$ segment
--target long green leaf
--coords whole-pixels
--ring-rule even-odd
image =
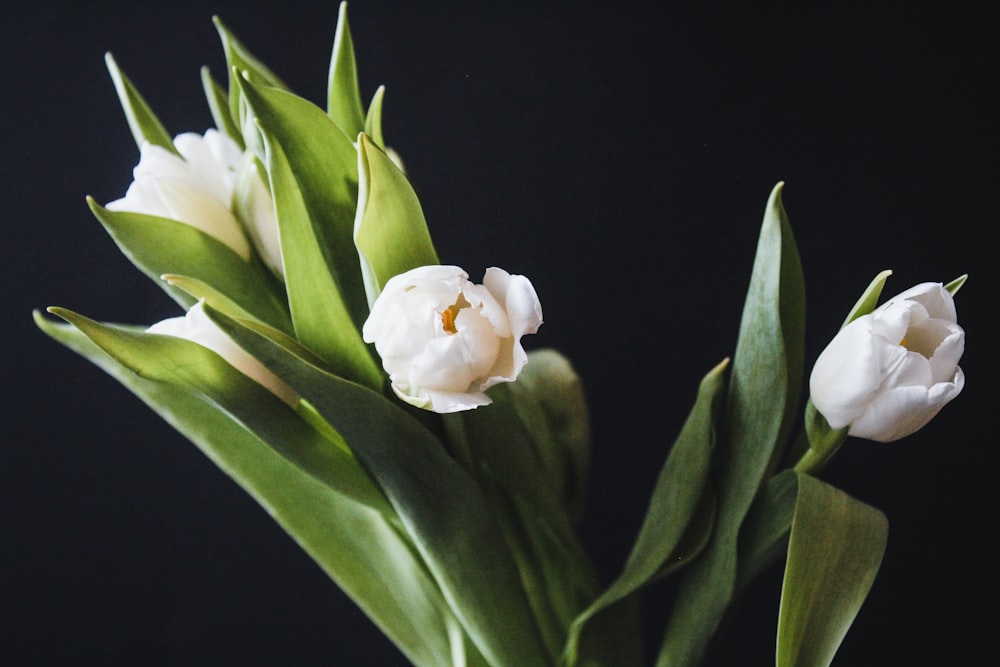
[[[160,279],[165,274],[182,275],[204,283],[231,300],[256,318],[286,332],[292,332],[291,322],[281,289],[277,282],[256,258],[246,261],[221,242],[191,226],[174,220],[130,212],[107,210],[88,197],[88,203],[95,217],[100,221],[122,251],[133,264],[160,286],[185,309],[197,301],[189,294]]]
[[[52,312],[70,323],[117,361],[143,378],[169,384],[197,396],[202,396],[243,424],[315,478],[356,501],[390,515],[391,511],[384,497],[360,466],[342,438],[331,439],[318,432],[297,416],[295,411],[264,388],[237,370],[218,355],[205,347],[177,337],[151,334],[126,327],[102,324],[68,310],[53,308]]]
[[[224,24],[218,16],[214,16],[213,20],[222,44],[229,74],[228,97],[229,113],[232,120],[243,135],[243,144],[254,149],[258,145],[252,133],[256,130],[248,121],[246,105],[244,99],[242,82],[246,80],[283,90],[289,90],[288,86],[259,59],[248,50]]]
[[[479,650],[495,666],[527,667],[549,665],[551,657],[546,652],[502,530],[481,488],[446,452],[441,442],[396,403],[362,386],[328,374],[290,353],[274,342],[224,316],[207,311],[231,337],[296,390],[328,422],[341,433],[363,465],[382,488],[458,618]]]
[[[177,385],[146,379],[110,356],[76,328],[51,322],[36,313],[36,323],[46,334],[91,361],[115,378],[203,451],[207,457],[251,495],[395,643],[413,664],[423,667],[453,667],[447,629],[455,623],[439,591],[408,543],[381,513],[349,499],[287,459],[232,416]],[[115,330],[106,332],[113,343]]]
[[[586,398],[581,379],[567,358],[553,348],[543,348],[528,352],[528,362],[514,383],[508,384],[508,390],[521,420],[535,448],[535,453],[546,476],[548,486],[562,499],[567,515],[575,522],[582,518],[590,465],[591,429]]]
[[[137,147],[141,148],[144,143],[148,142],[153,145],[159,146],[178,156],[178,152],[169,133],[155,115],[147,103],[128,78],[119,68],[111,53],[106,53],[105,58],[106,64],[110,74]]]
[[[797,412],[804,354],[804,287],[800,261],[781,198],[782,182],[771,191],[765,212],[740,327],[726,403],[718,476],[719,505],[714,537],[703,555],[687,570],[667,628],[657,665],[661,667],[690,666],[702,660],[735,592],[738,567],[738,540],[740,527],[761,484],[782,453]]]
[[[347,2],[340,2],[328,79],[328,102],[327,111],[332,120],[350,137],[355,137],[364,130],[365,122],[352,38],[347,17]]]
[[[261,132],[266,136],[269,149],[273,155],[275,146],[279,146],[311,222],[316,241],[326,262],[326,272],[331,275],[356,328],[360,329],[369,312],[358,253],[353,241],[354,223],[358,197],[357,150],[349,137],[343,133],[323,111],[310,102],[291,93],[242,81],[242,88]],[[271,187],[275,196],[282,194],[278,187]]]
[[[683,537],[696,514],[705,492],[717,436],[717,423],[725,385],[724,372],[728,364],[727,360],[714,367],[701,381],[695,403],[660,472],[640,531],[622,573],[574,622],[567,642],[565,655],[567,665],[602,664],[595,657],[578,651],[579,646],[588,646],[580,640],[583,635],[591,635],[591,645],[601,646],[601,636],[614,633],[617,629],[601,623],[600,612],[631,595],[657,578],[664,568],[673,566]]]
[[[364,260],[363,264],[365,283],[369,303],[373,302],[389,279],[416,267],[437,264],[438,260],[418,197],[406,177],[387,155],[367,135],[361,134],[358,139],[360,186],[354,236],[355,243]]]
[[[342,292],[329,271],[299,182],[293,174],[281,145],[265,130],[264,135],[268,171],[277,214],[282,254],[289,259],[285,262],[285,281],[296,337],[305,345],[324,358],[339,375],[374,389],[380,388],[383,381],[382,372],[355,325]]]
[[[489,391],[494,403],[487,409],[448,414],[443,417],[453,454],[484,490],[499,519],[502,530],[514,556],[538,626],[552,656],[561,653],[567,627],[599,589],[596,573],[575,532],[572,519],[556,486],[550,483],[549,473],[538,456],[536,445],[518,410],[509,385],[499,385]]]
[[[830,664],[868,594],[879,569],[887,541],[888,523],[883,513],[808,475],[799,475],[796,509],[792,523],[780,605],[777,645],[777,667],[825,667]]]
[[[241,149],[245,149],[245,144],[241,130],[236,124],[229,109],[228,94],[212,77],[208,67],[201,67],[201,77],[203,88],[210,111],[217,128],[236,142]]]

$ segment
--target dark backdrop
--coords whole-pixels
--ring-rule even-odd
[[[966,10],[860,9],[802,11],[687,9],[625,3],[395,3],[354,0],[349,11],[365,98],[385,83],[385,136],[406,160],[443,261],[463,265],[476,279],[491,264],[531,277],[544,304],[546,322],[530,346],[555,345],[577,365],[589,393],[595,437],[591,489],[583,535],[605,577],[613,576],[625,556],[666,447],[681,425],[700,377],[732,350],[763,207],[772,186],[782,179],[807,278],[809,362],[814,359],[869,279],[890,267],[889,294],[923,281],[971,275],[957,302],[968,335],[967,390],[921,433],[895,444],[848,441],[825,477],[887,513],[892,528],[882,571],[839,655],[839,665],[969,665],[991,650],[996,600],[994,371],[989,336],[995,332],[992,230],[996,222],[996,52],[986,16]],[[335,2],[61,3],[13,3],[0,26],[2,50],[3,369],[5,438],[0,453],[2,537],[0,653],[5,664],[88,664],[397,665],[401,656],[257,505],[195,449],[113,380],[39,333],[30,322],[31,309],[58,304],[99,319],[146,324],[177,313],[172,303],[130,265],[86,210],[85,194],[107,203],[125,192],[137,154],[102,59],[109,49],[172,132],[204,131],[211,123],[198,80],[202,64],[222,79],[224,63],[211,16],[217,13],[244,43],[301,94],[322,101],[337,9]],[[780,572],[772,572],[753,595],[716,665],[770,663]],[[660,628],[668,590],[651,594],[650,627]]]

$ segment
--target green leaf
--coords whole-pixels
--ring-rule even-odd
[[[761,484],[780,458],[797,413],[804,354],[804,288],[800,261],[781,198],[783,183],[778,183],[772,191],[765,212],[740,327],[726,403],[717,482],[719,502],[714,536],[703,554],[687,569],[667,628],[657,665],[665,667],[695,664],[701,660],[734,595],[738,564],[738,540],[740,527]]]
[[[385,145],[382,130],[382,112],[385,87],[380,85],[376,91],[369,106],[368,112],[366,117],[363,131],[372,139],[379,148],[385,150]]]
[[[378,390],[384,381],[381,369],[361,337],[359,328],[355,326],[344,295],[329,270],[303,193],[280,145],[265,131],[265,151],[277,215],[282,253],[288,260],[285,266],[285,281],[296,337],[306,346],[322,357],[339,375]]]
[[[538,630],[514,560],[505,541],[504,534],[481,488],[447,453],[440,441],[395,402],[356,384],[328,374],[290,353],[274,342],[220,314],[207,311],[234,340],[296,390],[345,440],[385,493],[457,617],[484,657],[493,665],[530,666],[551,664]]]
[[[263,387],[237,370],[216,353],[202,346],[180,338],[147,333],[134,328],[102,324],[65,309],[53,308],[52,312],[71,324],[122,365],[145,379],[169,384],[196,396],[203,396],[273,446],[287,458],[320,481],[358,502],[388,514],[392,513],[383,496],[364,472],[343,440],[338,437],[331,440],[318,432],[296,416],[296,412]]]
[[[365,129],[365,119],[361,98],[353,44],[347,16],[347,2],[340,2],[328,79],[328,114],[346,135],[353,138]]]
[[[768,480],[762,487],[748,513],[740,532],[739,547],[740,556],[736,588],[737,595],[742,594],[757,576],[786,553],[790,528],[794,515],[798,492],[798,474],[791,470],[784,470]]]
[[[382,150],[377,147],[367,135],[361,134],[358,139],[360,182],[354,240],[364,260],[363,269],[369,304],[373,303],[389,279],[416,267],[438,264],[438,258],[417,196],[405,175]]]
[[[214,238],[187,224],[165,218],[124,211],[112,211],[100,206],[91,198],[87,199],[94,216],[100,221],[122,251],[136,267],[158,284],[185,309],[197,301],[185,292],[161,280],[163,274],[183,275],[205,284],[234,302],[256,318],[286,332],[292,331],[291,322],[280,286],[267,269],[255,259],[247,262],[225,245]]]
[[[105,60],[135,142],[140,149],[145,142],[164,148],[174,154],[179,155],[169,133],[155,115],[149,106],[124,73],[120,70],[111,53],[106,53]]]
[[[415,665],[426,667],[453,667],[447,632],[456,623],[447,605],[409,542],[382,513],[349,499],[284,457],[232,416],[179,386],[144,378],[114,359],[73,326],[56,324],[35,313],[36,324],[49,336],[97,365],[125,386],[198,447],[215,464],[250,494],[269,514],[359,606]],[[301,428],[290,425],[292,411],[285,409],[272,429],[291,428],[286,436],[295,441]],[[128,333],[127,329],[98,330],[97,337],[107,342],[115,340],[118,331]],[[486,664],[469,659],[471,665]]]
[[[812,477],[799,474],[798,479],[798,496],[790,537],[780,605],[776,667],[825,667],[830,664],[868,594],[879,569],[887,541],[888,523],[883,513]]]
[[[603,636],[613,636],[618,630],[617,623],[610,625],[606,622],[611,617],[599,615],[602,611],[635,593],[661,575],[664,570],[675,568],[684,536],[698,516],[698,509],[704,498],[717,436],[717,423],[725,386],[724,373],[728,363],[727,359],[710,371],[701,381],[695,403],[681,431],[672,446],[658,477],[639,533],[622,573],[573,623],[566,646],[565,657],[567,665],[602,665],[599,658],[579,648],[589,646],[582,638],[589,634],[591,650],[602,647]]]
[[[882,270],[872,281],[865,290],[862,295],[851,309],[842,326],[845,326],[855,319],[870,313],[875,309],[879,298],[885,283],[888,278],[892,274],[892,270]]]
[[[513,383],[498,385],[489,391],[494,403],[487,408],[443,415],[443,419],[452,456],[462,464],[488,496],[516,561],[537,624],[551,654],[558,655],[562,650],[568,625],[598,591],[598,581],[592,565],[577,537],[571,517],[556,486],[550,483],[550,475],[541,460],[529,425],[523,422],[513,395]]]
[[[243,151],[245,145],[242,133],[234,121],[229,109],[228,94],[211,76],[208,67],[201,67],[201,74],[202,84],[213,120],[217,128],[236,142]]]
[[[507,386],[519,416],[534,447],[534,451],[546,476],[547,483],[562,500],[567,515],[575,521],[581,520],[589,472],[591,432],[586,398],[580,378],[568,360],[555,349],[539,349],[528,352],[528,362],[514,383]]]
[[[323,111],[307,100],[290,93],[244,81],[243,90],[272,157],[277,155],[276,146],[280,148],[288,167],[284,169],[294,181],[296,195],[307,212],[317,244],[326,263],[326,273],[331,274],[356,330],[360,329],[369,312],[358,254],[353,242],[354,222],[358,196],[357,151],[351,140],[330,119]],[[272,192],[276,198],[282,194],[282,186],[272,182]],[[283,249],[284,256],[295,257],[293,250]],[[269,174],[275,166],[268,163]]]
[[[244,138],[244,146],[255,147],[257,142],[251,133],[256,129],[248,120],[246,107],[243,97],[244,88],[242,82],[246,80],[259,84],[283,90],[288,90],[287,86],[260,60],[247,49],[223,23],[218,16],[214,16],[213,20],[222,43],[229,73],[228,100],[230,116]]]

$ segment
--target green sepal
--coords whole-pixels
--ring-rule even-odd
[[[227,92],[218,82],[213,79],[207,66],[202,67],[200,71],[203,88],[212,118],[217,128],[236,142],[241,150],[245,150],[245,142],[241,131],[235,122],[230,112]]]
[[[105,53],[105,62],[111,76],[130,129],[137,146],[141,149],[142,145],[147,142],[165,149],[176,155],[179,154],[169,133],[152,111],[147,103],[128,78],[119,68],[111,53]]]
[[[849,312],[842,325],[845,326],[854,320],[870,313],[875,309],[883,289],[886,281],[892,274],[892,270],[882,270],[870,283]]]
[[[226,245],[188,224],[156,216],[124,211],[114,211],[104,208],[88,197],[88,205],[122,251],[136,267],[162,287],[176,302],[186,309],[196,302],[189,294],[160,279],[165,274],[182,275],[201,282],[230,299],[256,318],[284,331],[292,331],[291,322],[280,286],[271,274],[256,258],[246,261]]]
[[[343,289],[331,274],[306,201],[306,194],[290,166],[280,143],[272,138],[269,132],[264,131],[265,151],[277,215],[282,254],[292,259],[285,266],[285,284],[296,338],[324,359],[341,376],[377,390],[381,388],[383,381],[382,370],[361,337],[360,329],[353,320]]]
[[[413,664],[422,667],[453,667],[448,637],[456,622],[442,596],[409,542],[383,513],[348,498],[289,460],[229,414],[180,386],[144,378],[106,353],[80,330],[68,324],[57,324],[35,312],[35,321],[41,330],[71,350],[83,356],[115,378],[199,448],[207,457],[246,491],[289,534],[401,650]],[[291,410],[284,408],[275,411],[290,429],[287,435],[294,440],[302,427],[289,425]],[[138,335],[144,330],[136,327],[111,329],[112,339],[117,331]],[[302,443],[313,441],[315,436],[308,433]],[[265,426],[273,430],[282,428],[274,424]],[[469,665],[485,664],[470,659]]]
[[[738,569],[737,544],[743,521],[761,485],[780,459],[797,415],[804,356],[804,283],[800,260],[782,200],[783,183],[775,185],[767,203],[742,316],[725,407],[716,483],[718,494],[717,518],[711,542],[684,574],[656,665],[670,667],[694,664],[703,659],[714,633],[733,599]]]
[[[965,283],[968,278],[968,274],[964,274],[944,285],[944,288],[954,297]]]
[[[686,534],[700,534],[703,538],[699,547],[704,545],[704,539],[709,533],[713,518],[699,514],[699,508],[704,506],[706,496],[713,495],[708,483],[717,437],[718,424],[725,385],[724,374],[728,364],[728,358],[711,370],[701,381],[695,403],[671,448],[657,479],[643,522],[626,564],[618,578],[576,618],[571,626],[564,654],[565,665],[601,665],[612,656],[601,653],[607,637],[613,637],[621,631],[617,618],[601,613],[621,601],[634,596],[639,590],[695,556],[682,546]]]
[[[385,493],[462,626],[486,659],[493,665],[546,666],[551,664],[538,630],[532,620],[532,612],[502,530],[481,488],[448,454],[441,442],[399,405],[379,393],[322,371],[260,334],[223,315],[205,310],[235,341],[299,393],[334,428],[341,433],[361,463]]]
[[[804,428],[808,447],[795,464],[793,468],[797,471],[814,475],[820,472],[847,439],[850,426],[846,426],[840,429],[833,429],[825,418],[815,407],[810,398],[807,403],[804,415]]]
[[[328,91],[327,112],[332,120],[351,138],[365,130],[365,118],[361,97],[354,49],[347,16],[347,2],[340,2],[337,23],[334,39],[328,78]]]
[[[825,667],[830,664],[868,594],[880,567],[887,541],[888,523],[883,513],[853,498],[836,488],[808,475],[798,474],[798,490],[795,511],[791,526],[779,613],[776,660],[777,667]]]
[[[362,257],[362,269],[369,305],[374,303],[388,279],[417,267],[438,264],[438,259],[418,197],[405,175],[388,156],[365,133],[358,136],[358,171],[360,179],[358,197],[357,215],[354,230],[354,241]]]
[[[266,146],[264,160],[270,173],[272,194],[279,199],[285,186],[294,186],[294,192],[288,196],[300,201],[295,206],[304,209],[326,266],[324,272],[332,277],[355,329],[359,330],[369,313],[358,254],[353,242],[354,222],[358,196],[357,151],[353,143],[319,107],[296,95],[265,86],[258,86],[243,80],[243,90]],[[274,181],[279,146],[285,164],[281,170],[287,182],[279,184]],[[300,261],[293,250],[283,245],[282,254]],[[276,200],[279,216],[279,230],[282,210]],[[286,275],[294,269],[286,266]]]
[[[374,142],[378,147],[384,150],[386,149],[382,131],[382,114],[385,86],[379,86],[373,96],[366,116],[363,130]]]

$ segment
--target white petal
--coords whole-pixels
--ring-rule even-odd
[[[507,314],[514,337],[536,333],[542,322],[542,308],[535,289],[529,279],[522,275],[512,275],[499,268],[493,267],[486,270],[483,283],[503,306]]]
[[[951,325],[953,330],[939,345],[930,360],[933,382],[944,382],[950,380],[958,368],[958,364],[964,352],[964,345],[965,339],[964,332],[956,325]]]
[[[870,314],[855,320],[840,330],[815,362],[809,381],[811,398],[818,411],[824,416],[833,428],[842,428],[850,423],[861,414],[881,384],[882,376],[878,353],[870,329],[874,316]]]
[[[941,409],[947,403],[960,393],[965,380],[960,372],[955,377],[955,382],[939,383],[930,388],[913,386],[895,388],[885,392],[876,397],[868,408],[851,426],[849,435],[881,442],[888,442],[900,439],[917,431],[929,422]]]

